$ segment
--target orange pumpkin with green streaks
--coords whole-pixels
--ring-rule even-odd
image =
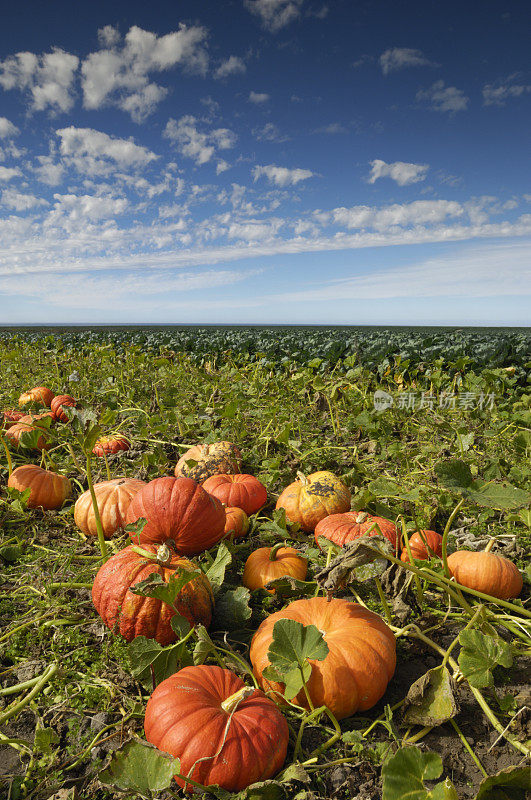
[[[351,496],[348,488],[332,473],[328,471],[319,471],[306,476],[300,473],[298,479],[283,490],[276,503],[276,509],[284,508],[287,520],[292,523],[298,523],[305,532],[313,532],[320,521],[329,515],[343,513],[350,509]]]

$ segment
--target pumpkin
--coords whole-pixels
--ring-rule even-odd
[[[200,553],[214,545],[223,538],[225,525],[225,511],[220,501],[207,493],[198,483],[187,477],[162,477],[149,482],[134,496],[127,511],[126,520],[128,524],[134,523],[140,518],[144,518],[148,521],[139,535],[131,534],[132,541],[136,543],[161,543],[172,538],[178,552],[184,555],[192,555]]]
[[[37,414],[29,414],[21,416],[18,422],[30,425],[39,425],[40,420],[50,418],[53,423],[55,420],[53,413],[50,411],[46,412]]]
[[[110,538],[125,526],[126,513],[132,498],[142,487],[146,485],[144,481],[122,477],[94,484],[94,491],[105,538]],[[77,499],[74,509],[74,522],[85,535],[97,536],[96,523],[91,495],[90,491],[86,491]]]
[[[56,420],[63,422],[68,422],[69,419],[64,410],[64,408],[71,407],[76,407],[76,400],[71,396],[66,394],[55,396],[51,403],[50,407]]]
[[[91,452],[100,457],[107,455],[114,454],[120,451],[128,451],[130,448],[130,442],[122,435],[117,434],[113,435],[100,437],[96,442]]]
[[[15,447],[19,447],[21,437],[25,432],[39,431],[40,434],[35,445],[34,449],[41,450],[47,450],[51,445],[49,437],[43,428],[39,428],[25,423],[16,423],[8,428],[5,433],[5,437],[13,443]]]
[[[516,598],[520,593],[523,585],[523,578],[515,564],[504,557],[490,552],[481,551],[477,552],[460,550],[453,553],[448,557],[447,561],[450,574],[460,584],[500,599]]]
[[[280,543],[270,548],[266,547],[257,549],[250,554],[245,564],[242,581],[243,585],[252,591],[261,588],[265,588],[268,582],[284,576],[290,576],[304,581],[307,574],[307,559],[303,557],[293,548],[284,546]],[[267,590],[272,593],[273,589]]]
[[[305,476],[298,472],[299,478],[283,490],[276,503],[276,509],[284,508],[288,522],[298,523],[305,532],[313,532],[317,524],[327,516],[344,512],[350,509],[351,494],[348,489],[333,473],[326,471],[321,471]]]
[[[247,533],[251,524],[246,514],[242,509],[235,507],[227,507],[225,510],[226,517],[224,530],[225,538],[231,537],[235,539],[244,537]]]
[[[51,403],[55,396],[48,388],[40,386],[42,387],[35,387],[28,391],[21,394],[18,400],[18,404],[22,407],[31,404],[36,407],[51,407]]]
[[[240,473],[242,456],[238,448],[232,443],[225,441],[221,441],[210,444],[205,444],[194,446],[188,450],[178,461],[174,471],[176,477],[185,476],[201,483],[214,474],[223,473]],[[188,465],[187,461],[193,461],[198,463]]]
[[[278,702],[283,702],[282,692],[283,684],[268,681],[263,676],[264,669],[269,665],[268,650],[273,638],[273,629],[276,622],[283,619],[293,619],[306,626],[313,625],[320,630],[329,648],[329,652],[323,661],[309,661],[313,668],[306,685],[309,695],[315,707],[326,705],[339,720],[357,712],[368,710],[382,697],[394,672],[396,663],[396,648],[394,634],[380,617],[363,606],[343,599],[315,597],[292,602],[282,610],[267,617],[259,627],[251,642],[250,657],[255,675],[264,689],[270,689]],[[305,692],[301,690],[294,701],[302,706],[308,708]]]
[[[337,545],[342,547],[367,533],[370,537],[382,534],[388,539],[396,553],[398,545],[398,536],[396,526],[390,521],[380,517],[372,516],[364,512],[346,512],[348,513],[333,514],[322,520],[315,528],[315,540],[318,545],[319,536],[327,539]]]
[[[442,536],[434,531],[430,530],[421,530],[412,534],[409,539],[409,543],[411,554],[414,559],[428,560],[433,556],[442,556]],[[403,562],[409,563],[409,555],[407,550],[404,546],[400,557]]]
[[[8,427],[14,423],[19,421],[25,415],[23,411],[14,410],[10,409],[6,409],[2,411],[3,417],[3,427]]]
[[[180,773],[206,786],[216,784],[230,792],[237,792],[256,782],[266,780],[276,774],[284,764],[289,736],[287,722],[274,703],[261,692],[245,685],[237,675],[218,666],[201,665],[185,667],[159,684],[147,702],[144,726],[146,740],[162,751],[180,759]],[[194,788],[176,776],[177,783],[191,792]]]
[[[204,489],[222,502],[225,506],[241,508],[247,515],[251,515],[258,511],[267,501],[267,491],[264,485],[254,476],[246,474],[217,474],[206,479],[202,484]]]
[[[71,496],[72,488],[69,479],[54,472],[43,469],[35,465],[28,464],[17,467],[10,475],[7,485],[22,492],[29,488],[30,494],[27,505],[30,509],[39,507],[48,510],[60,508],[65,500]]]
[[[164,646],[177,640],[177,635],[171,626],[171,620],[176,612],[171,606],[157,599],[136,595],[128,590],[154,573],[158,574],[166,583],[180,570],[193,571],[197,568],[193,563],[172,553],[167,546],[144,545],[145,556],[140,554],[130,545],[109,558],[98,571],[92,589],[92,599],[97,612],[107,627],[115,629],[129,642],[138,636],[146,636]],[[199,623],[208,627],[211,621],[213,605],[213,597],[210,583],[204,574],[200,573],[184,585],[175,602],[176,609],[192,626]]]

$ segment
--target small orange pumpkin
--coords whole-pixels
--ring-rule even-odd
[[[315,528],[315,540],[318,545],[320,536],[342,547],[367,533],[370,537],[381,534],[388,539],[396,552],[398,544],[398,538],[396,526],[390,520],[370,515],[366,512],[349,512],[340,514],[333,514],[325,518]]]
[[[221,441],[209,444],[196,445],[189,449],[178,461],[174,471],[175,477],[187,477],[191,478],[199,483],[203,483],[207,478],[215,474],[222,474],[239,473],[242,459],[240,451],[232,442]],[[186,462],[197,462],[191,465]]]
[[[250,522],[245,512],[241,508],[235,507],[227,507],[225,510],[226,517],[225,526],[225,538],[229,538],[231,537],[235,539],[244,537],[247,533],[250,526]]]
[[[122,477],[94,484],[94,490],[105,538],[111,538],[116,532],[121,530],[125,525],[126,514],[132,499],[138,491],[146,485],[144,481]],[[77,499],[74,509],[74,522],[85,535],[97,536],[96,523],[91,495],[90,491],[86,491]]]
[[[289,522],[298,523],[305,532],[313,532],[316,526],[321,520],[330,515],[345,512],[350,508],[351,495],[349,489],[332,473],[328,471],[319,471],[306,476],[300,473],[298,479],[283,490],[276,503],[276,509],[284,509]]]
[[[22,492],[29,488],[30,494],[27,504],[29,508],[42,508],[46,510],[58,509],[62,506],[65,500],[71,496],[72,488],[69,479],[54,472],[40,468],[39,466],[29,464],[17,467],[10,476],[7,485]]]
[[[478,552],[461,550],[453,553],[447,558],[448,568],[451,575],[460,584],[500,599],[508,599],[517,597],[521,592],[523,585],[523,578],[515,564],[505,557],[489,552],[482,551]]]
[[[65,394],[56,396],[53,399],[50,406],[56,420],[65,423],[69,421],[69,419],[64,410],[64,408],[71,407],[76,407],[77,404],[75,399],[69,395]]]
[[[203,483],[203,488],[210,494],[214,496],[227,506],[232,507],[238,507],[244,510],[247,515],[251,515],[258,511],[267,501],[267,491],[265,487],[258,479],[250,474],[216,474],[206,479]]]
[[[51,403],[55,396],[53,392],[46,387],[40,386],[42,387],[35,387],[28,391],[21,394],[18,400],[18,404],[22,407],[31,404],[37,407],[50,407]]]
[[[26,414],[22,411],[10,409],[6,409],[2,411],[3,417],[3,427],[9,427],[14,423],[19,421]]]
[[[243,585],[252,591],[261,588],[265,588],[268,582],[280,577],[289,576],[304,581],[307,574],[307,559],[301,556],[299,552],[293,548],[283,546],[282,543],[278,543],[271,548],[266,547],[257,549],[250,554],[245,564],[242,581]],[[273,588],[268,590],[270,594],[274,592]]]
[[[409,543],[411,554],[414,559],[427,560],[434,556],[442,556],[442,536],[436,532],[431,530],[421,530],[412,534],[409,539]],[[403,562],[409,563],[409,555],[407,550],[404,546],[400,557]]]
[[[34,431],[39,431],[41,435],[39,437],[35,446],[35,449],[40,450],[46,450],[50,448],[51,444],[49,440],[49,435],[41,428],[24,423],[16,423],[5,431],[5,437],[13,443],[15,447],[19,447],[21,437],[24,433]]]
[[[39,425],[39,421],[47,418],[51,418],[52,424],[55,420],[53,413],[50,411],[46,412],[37,414],[28,414],[21,417],[18,422],[31,425]]]
[[[122,435],[118,434],[100,437],[95,444],[92,451],[96,456],[102,457],[105,455],[110,455],[122,451],[128,451],[130,448],[130,443],[128,439]]]

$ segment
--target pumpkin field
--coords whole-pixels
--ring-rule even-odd
[[[531,793],[531,384],[531,334],[524,330],[478,330],[310,328],[133,328],[0,330],[0,798],[8,800],[164,800],[195,795],[226,800],[523,800]]]

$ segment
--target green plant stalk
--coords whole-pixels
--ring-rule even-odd
[[[83,588],[92,588],[92,583],[85,583],[75,582],[71,583],[67,582],[58,582],[54,583],[51,583],[46,586],[46,590],[54,590],[62,588],[74,589]]]
[[[19,714],[33,699],[42,689],[51,678],[58,672],[59,668],[57,664],[52,664],[44,671],[39,680],[28,694],[22,699],[13,705],[9,706],[0,716],[0,725],[2,725],[9,719]]]
[[[107,558],[108,554],[107,545],[104,536],[101,519],[94,488],[92,475],[90,454],[86,453],[86,468],[87,480],[92,500],[99,545],[101,554],[103,558]]]
[[[425,726],[419,731],[411,737],[404,736],[402,743],[403,746],[410,745],[414,744],[419,741],[430,732],[433,728],[433,726]]]
[[[78,461],[71,443],[67,441],[67,449],[68,449],[71,456],[74,464],[79,473],[82,474],[85,472],[80,465]]]
[[[458,735],[463,745],[484,777],[487,778],[488,774],[481,763],[478,757],[475,753],[464,735],[458,726],[454,719],[449,719],[450,723]]]
[[[341,738],[342,732],[338,722],[334,714],[325,705],[322,708],[329,718],[334,726],[335,732],[328,740],[318,747],[310,754],[309,758],[313,758],[318,756],[331,747]]]
[[[447,561],[447,544],[449,532],[453,521],[466,499],[462,498],[458,503],[450,515],[444,528],[442,540],[442,556],[444,575],[448,578],[450,578],[450,574]]]
[[[51,616],[55,612],[48,611],[40,616],[27,622],[21,624],[12,629],[5,634],[0,638],[0,642],[4,641],[11,637],[15,633],[44,619]]]
[[[294,749],[293,756],[293,762],[294,764],[297,760],[301,745],[302,736],[304,731],[305,726],[314,719],[318,717],[326,710],[325,705],[316,709],[314,707],[309,713],[305,715],[301,722],[297,736]]]
[[[89,755],[92,749],[101,739],[105,733],[121,724],[122,726],[133,714],[132,712],[124,717],[120,721],[109,725],[100,730],[90,743],[75,760],[75,761],[63,768],[65,772],[75,768],[77,766]]]
[[[382,587],[381,582],[378,576],[374,577],[376,587],[378,592],[379,596],[384,612],[384,614],[389,624],[393,624],[393,618]]]
[[[105,463],[107,478],[108,481],[112,480],[111,479],[111,474],[107,456],[104,449],[103,450],[103,456]]]
[[[402,534],[409,559],[409,563],[415,565],[415,561],[412,555],[411,549],[410,547],[409,538],[407,534],[405,521],[403,517],[400,517],[402,529]],[[418,575],[414,574],[414,580],[416,589],[417,599],[420,607],[422,607],[424,599],[424,596],[420,580]]]
[[[42,676],[36,676],[35,678],[7,687],[0,689],[0,696],[7,696],[21,692],[37,684]]]
[[[10,453],[3,436],[0,436],[0,440],[3,446],[6,456],[6,458],[8,466],[8,479],[11,475],[13,470],[12,461]]]

